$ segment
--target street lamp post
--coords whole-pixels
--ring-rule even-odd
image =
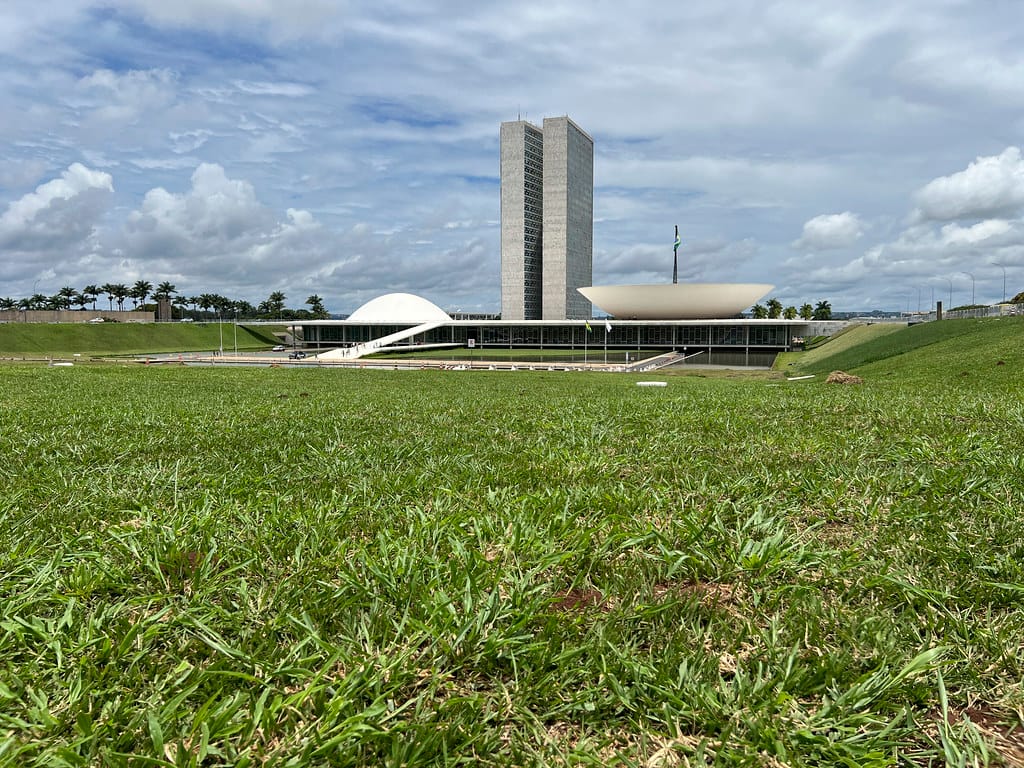
[[[1001,268],[1003,273],[1003,282],[1002,299],[1002,303],[1006,303],[1006,266],[1000,263],[993,262],[993,265],[997,266]]]

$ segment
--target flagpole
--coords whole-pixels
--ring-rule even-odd
[[[588,339],[587,338],[589,334],[588,327],[589,324],[585,322],[584,339],[584,364],[586,365],[588,361],[587,350]]]
[[[675,225],[674,257],[673,272],[673,284],[678,284],[678,261],[677,254],[680,241],[678,229],[678,225]]]
[[[604,364],[607,365],[607,349],[608,329],[607,320],[605,325],[604,342]]]

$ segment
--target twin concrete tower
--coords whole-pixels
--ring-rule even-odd
[[[575,289],[592,285],[593,201],[593,139],[567,117],[544,118],[541,128],[522,120],[502,123],[500,131],[501,163],[501,271],[503,320],[547,320],[588,319],[591,315],[591,303]]]

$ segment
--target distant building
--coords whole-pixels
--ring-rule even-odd
[[[592,305],[577,289],[592,284],[593,198],[593,139],[567,117],[544,118],[541,128],[522,120],[502,123],[500,133],[501,159],[501,255],[502,319],[507,320],[557,320],[590,318]]]

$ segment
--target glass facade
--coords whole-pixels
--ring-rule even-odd
[[[525,132],[525,144],[524,149],[525,161],[523,170],[524,196],[524,316],[528,319],[541,318],[543,289],[542,276],[543,227],[543,133],[535,128],[527,125]]]
[[[712,355],[729,351],[746,359],[760,351],[773,355],[789,348],[793,331],[790,325],[736,323],[732,324],[614,323],[608,332],[602,320],[590,321],[591,331],[580,322],[526,323],[504,323],[497,321],[482,323],[453,323],[440,326],[401,341],[398,345],[447,344],[466,346],[471,338],[476,347],[581,349],[586,348],[684,350],[695,354],[705,347]],[[366,325],[340,322],[335,324],[303,325],[303,337],[307,345],[328,346],[347,346],[363,343],[408,329],[411,325]]]

